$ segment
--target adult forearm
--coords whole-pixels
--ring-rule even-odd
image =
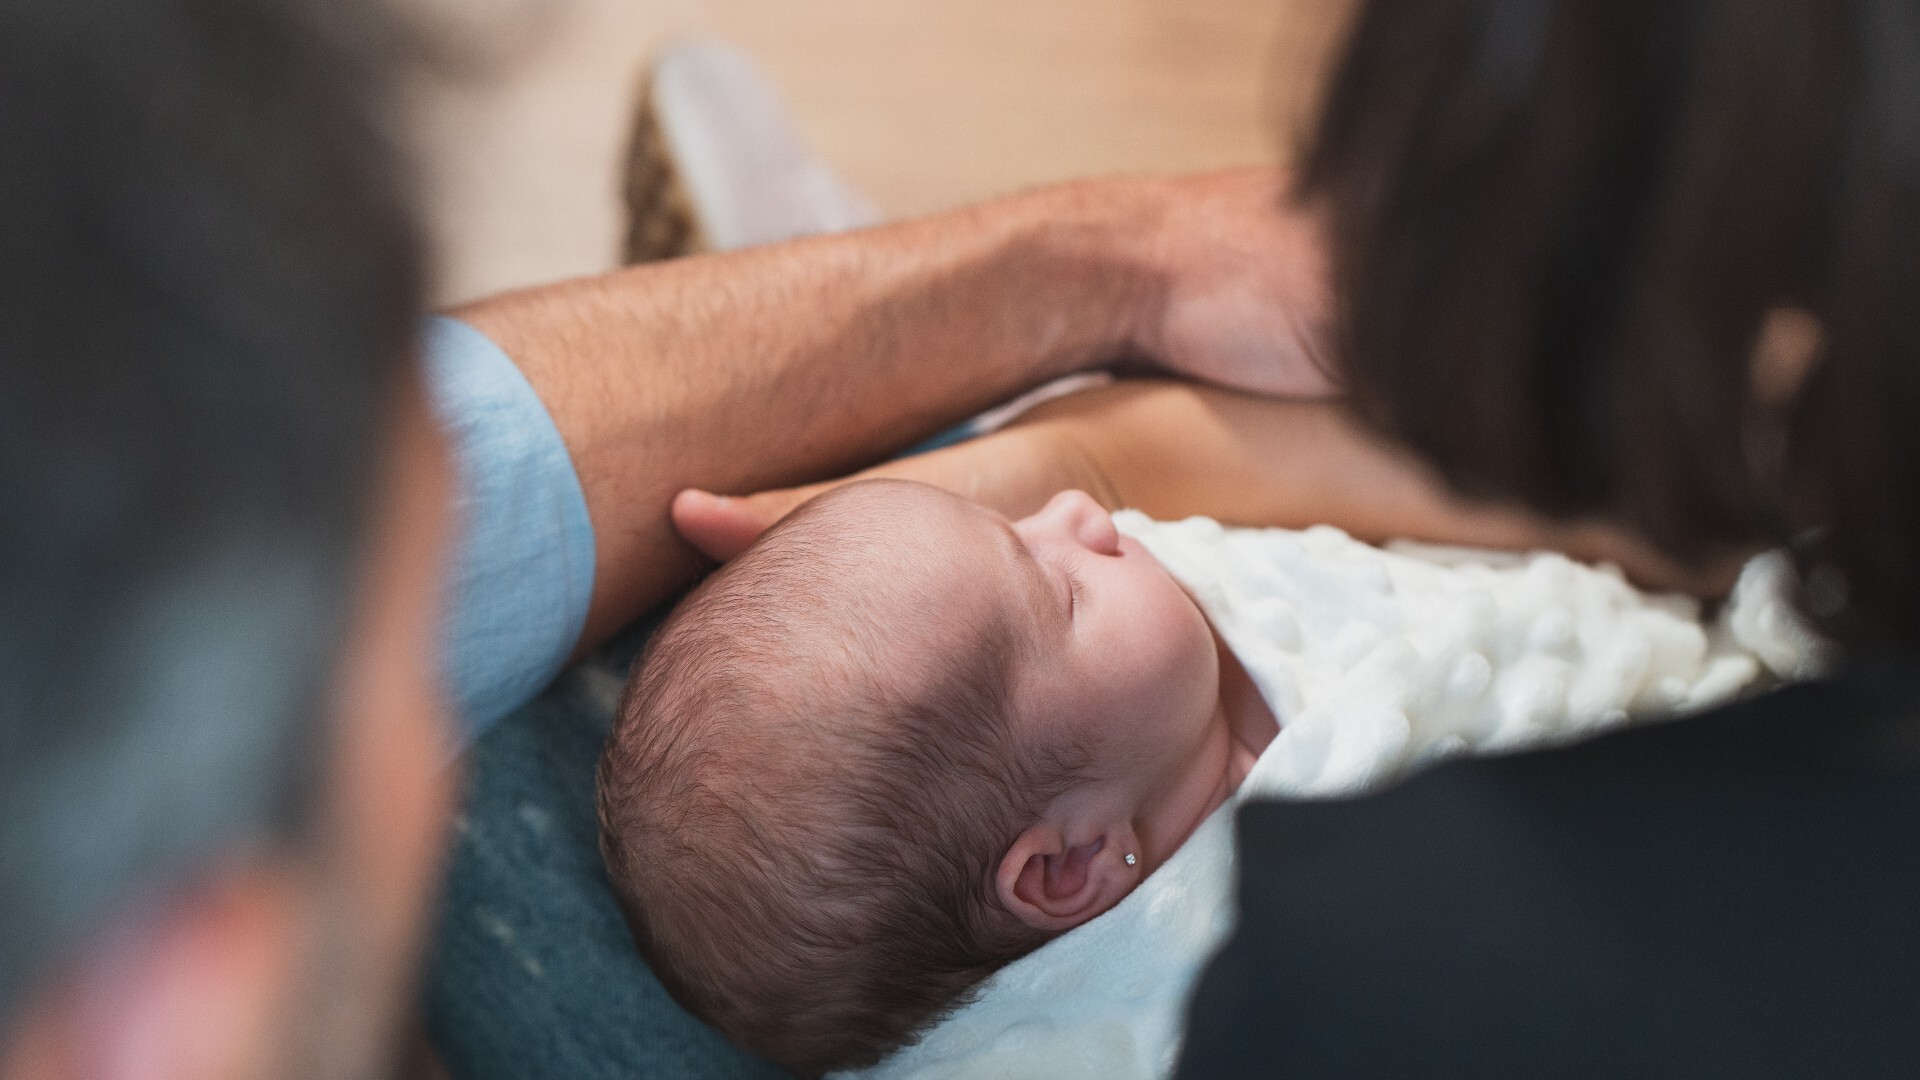
[[[1146,234],[1156,205],[1133,187],[1111,184],[1055,188],[925,220],[749,251],[679,260],[492,298],[454,312],[489,335],[518,363],[546,403],[575,461],[596,533],[597,585],[583,641],[597,640],[686,581],[702,563],[672,532],[666,513],[673,493],[687,486],[747,491],[816,479],[858,467],[1044,378],[1121,355],[1134,341],[1129,319],[1152,304],[1153,280],[1131,254],[1129,230]]]
[[[681,527],[713,557],[730,559],[802,501],[842,481],[879,477],[916,480],[938,486],[1015,517],[1036,511],[1058,490],[1080,487],[1110,509],[1133,508],[1163,520],[1203,515],[1234,525],[1295,527],[1331,524],[1372,543],[1401,538],[1491,548],[1560,550],[1583,560],[1616,562],[1640,584],[1715,595],[1729,588],[1738,561],[1697,572],[1675,565],[1639,539],[1615,527],[1552,521],[1513,506],[1467,499],[1450,490],[1436,472],[1360,424],[1338,403],[1275,400],[1169,380],[1134,380],[1072,395],[1040,406],[999,432],[926,455],[890,462],[839,481],[720,499],[702,492],[686,492],[676,509]]]
[[[1102,479],[1103,500],[1168,520],[1202,513],[1230,524],[1295,527],[1330,523],[1370,543],[1399,538],[1488,548],[1560,550],[1582,560],[1615,562],[1640,584],[1715,595],[1732,584],[1725,565],[1699,571],[1682,568],[1627,531],[1597,523],[1553,521],[1514,505],[1464,498],[1421,460],[1369,430],[1337,403],[1274,401],[1207,387],[1159,382],[1123,384],[1037,409],[1030,422],[1072,448],[1062,456],[1084,460]]]
[[[1269,400],[1187,384],[1139,380],[1038,408],[1027,421],[1074,446],[1101,472],[1112,502],[1165,519],[1201,514],[1235,525],[1300,527],[1331,522],[1367,541],[1403,536],[1496,544],[1519,535],[1499,514],[1470,509],[1449,495],[1432,471],[1364,430],[1337,404]]]

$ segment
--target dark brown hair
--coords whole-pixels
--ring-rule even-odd
[[[0,1027],[102,928],[243,850],[310,843],[323,762],[324,708],[373,506],[369,496],[410,363],[425,271],[407,164],[390,129],[413,36],[382,3],[343,0],[48,0],[0,4],[0,530]]]
[[[1920,5],[1902,0],[1377,0],[1365,8],[1335,80],[1304,173],[1303,193],[1330,213],[1347,378],[1362,414],[1429,457],[1462,489],[1519,498],[1551,513],[1618,516],[1683,556],[1730,544],[1796,542],[1820,592],[1804,606],[1852,641],[1912,645],[1920,630],[1920,310],[1912,294],[1920,280]],[[1819,360],[1784,416],[1770,417],[1753,392],[1751,357],[1769,312],[1805,311],[1819,325]],[[1775,426],[1785,442],[1768,455],[1755,450]]]
[[[655,636],[639,663],[600,764],[598,797],[606,866],[643,954],[675,1000],[743,1045],[805,1075],[872,1064],[960,1003],[989,974],[1054,936],[1019,923],[998,901],[994,873],[1007,847],[1078,774],[1075,755],[1023,744],[1008,724],[1007,685],[1013,638],[995,617],[969,624],[916,596],[912,572],[872,558],[884,537],[825,497],[799,512],[690,596]],[[938,670],[903,687],[889,676],[902,617],[925,619],[942,643]]]

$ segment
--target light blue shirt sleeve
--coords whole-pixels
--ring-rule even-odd
[[[462,748],[503,717],[538,694],[559,673],[577,641],[588,611],[595,571],[594,535],[580,483],[557,427],[524,375],[499,347],[472,326],[451,318],[434,316],[422,326],[421,346],[431,402],[453,450],[457,474],[458,539],[449,578],[443,642],[444,674],[455,708]]]

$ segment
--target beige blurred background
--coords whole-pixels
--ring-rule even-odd
[[[425,192],[441,262],[435,302],[449,303],[499,289],[590,272],[612,266],[623,221],[616,193],[632,103],[647,57],[664,42],[690,35],[727,37],[750,53],[782,88],[806,140],[892,216],[928,212],[1044,181],[1086,175],[1190,169],[1286,159],[1297,142],[1352,6],[1348,0],[411,0],[470,61],[461,75],[436,77],[423,95],[415,127],[423,155]]]

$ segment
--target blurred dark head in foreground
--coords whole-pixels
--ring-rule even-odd
[[[1305,175],[1308,194],[1331,209],[1349,378],[1363,413],[1438,463],[1463,489],[1522,498],[1553,513],[1620,516],[1684,555],[1733,544],[1794,542],[1808,571],[1805,607],[1845,639],[1883,644],[1920,642],[1920,263],[1920,4],[1899,0],[1374,0],[1363,13],[1331,92]]]
[[[220,1009],[234,1027],[283,1025],[350,1042],[311,987],[288,982],[317,955],[375,999],[354,948],[318,945],[322,926],[365,926],[355,907],[414,886],[376,880],[339,808],[361,753],[342,701],[424,712],[410,727],[430,734],[434,717],[419,673],[370,673],[362,643],[387,635],[382,663],[405,665],[407,628],[432,599],[411,584],[384,584],[417,599],[389,612],[369,580],[436,542],[436,477],[400,457],[435,461],[406,350],[422,273],[401,165],[384,131],[395,40],[359,0],[8,0],[0,15],[0,793],[0,1075],[111,1074],[117,1059],[202,1075],[256,1066],[200,1037]]]

